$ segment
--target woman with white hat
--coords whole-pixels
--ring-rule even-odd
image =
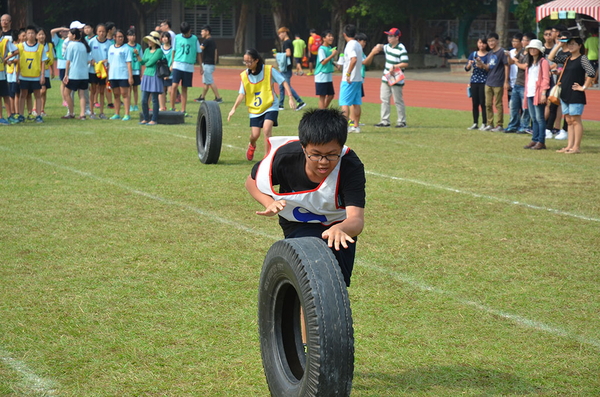
[[[546,127],[545,116],[545,110],[547,99],[546,93],[550,87],[550,67],[549,63],[544,56],[544,44],[539,40],[533,39],[526,48],[528,52],[527,62],[527,66],[525,74],[525,90],[524,109],[528,109],[529,113],[531,117],[533,126],[532,141],[523,148],[526,149],[539,150],[546,149],[545,142],[545,131]]]
[[[165,57],[161,48],[160,39],[160,34],[154,30],[142,40],[148,44],[149,49],[144,52],[141,64],[145,66],[145,71],[141,82],[142,98],[142,109],[143,119],[139,124],[146,125],[156,125],[159,111],[159,94],[163,92],[163,80],[157,76],[157,62]],[[152,97],[153,107],[152,118],[150,121],[148,101],[150,94]]]

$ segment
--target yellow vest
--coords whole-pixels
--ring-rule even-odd
[[[263,79],[257,83],[250,83],[247,70],[241,73],[241,78],[245,91],[246,105],[249,109],[249,113],[256,114],[262,114],[272,106],[274,99],[271,83],[272,66],[268,65],[264,65],[263,74]]]
[[[4,57],[6,56],[5,51],[6,53],[6,48],[8,41],[8,37],[3,37],[0,41],[0,72],[5,70]]]
[[[50,66],[52,66],[54,62],[54,53],[53,49],[54,49],[53,43],[47,43],[48,47],[48,51],[46,54],[48,59],[46,60],[45,65],[45,70],[49,70],[50,68]]]
[[[24,49],[24,44],[20,42],[17,46],[19,50],[19,67],[20,73],[23,77],[30,78],[34,78],[41,77],[42,72],[41,67],[42,58],[44,46],[42,45],[38,45],[38,50],[35,52],[26,52]]]

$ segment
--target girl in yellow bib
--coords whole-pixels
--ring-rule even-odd
[[[244,100],[250,114],[250,124],[251,130],[250,141],[246,156],[249,161],[253,159],[257,141],[261,133],[261,129],[264,129],[265,149],[267,153],[273,125],[278,126],[277,121],[279,106],[278,100],[274,100],[276,96],[273,86],[275,81],[284,87],[289,99],[289,104],[292,109],[296,108],[289,86],[282,74],[270,66],[264,64],[264,61],[258,52],[254,49],[248,49],[244,56],[244,63],[247,68],[241,75],[241,83],[238,96],[228,116],[228,122],[231,119],[240,103]]]

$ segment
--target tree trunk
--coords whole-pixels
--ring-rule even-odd
[[[240,54],[244,53],[244,47],[245,43],[244,42],[246,30],[247,22],[247,18],[249,11],[249,7],[247,3],[242,3],[240,11],[240,15],[236,34],[234,44],[234,54]]]
[[[497,9],[496,28],[496,32],[499,36],[499,42],[501,46],[505,48],[509,48],[508,21],[509,14],[510,0],[497,0]]]
[[[409,19],[410,23],[411,37],[411,43],[404,43],[405,47],[406,47],[408,52],[415,53],[422,53],[425,45],[424,32],[426,28],[426,21],[419,17],[415,16],[411,14]]]

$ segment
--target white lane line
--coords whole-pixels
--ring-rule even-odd
[[[431,183],[409,178],[397,177],[370,171],[365,171],[367,174],[396,181],[407,182],[435,189],[442,190],[465,195],[469,195],[473,197],[519,206],[541,211],[550,212],[558,215],[572,217],[588,221],[600,222],[599,218],[590,217],[547,207],[539,206],[526,203],[493,196],[476,193],[464,190],[461,190],[445,186]]]
[[[427,285],[406,275],[363,261],[358,261],[362,266],[377,272],[389,275],[420,290],[446,296],[458,303],[468,307],[474,308],[487,314],[505,319],[521,326],[579,342],[580,343],[600,348],[600,340],[581,336],[558,327],[554,327],[543,323],[486,306],[476,302],[462,298],[438,288]],[[205,210],[183,203],[151,194],[128,186],[121,183],[70,167],[61,165],[34,157],[15,153],[9,150],[12,153],[46,165],[72,172],[79,175],[97,180],[135,194],[166,204],[186,209],[220,223],[233,227],[242,231],[264,237],[274,241],[281,239],[281,236],[275,236],[222,217]],[[0,146],[0,149],[7,149]]]
[[[46,396],[52,396],[56,395],[57,391],[56,387],[53,381],[36,375],[24,362],[14,358],[7,352],[0,348],[0,362],[4,364],[20,375],[21,379],[19,386],[25,390],[34,394]]]

